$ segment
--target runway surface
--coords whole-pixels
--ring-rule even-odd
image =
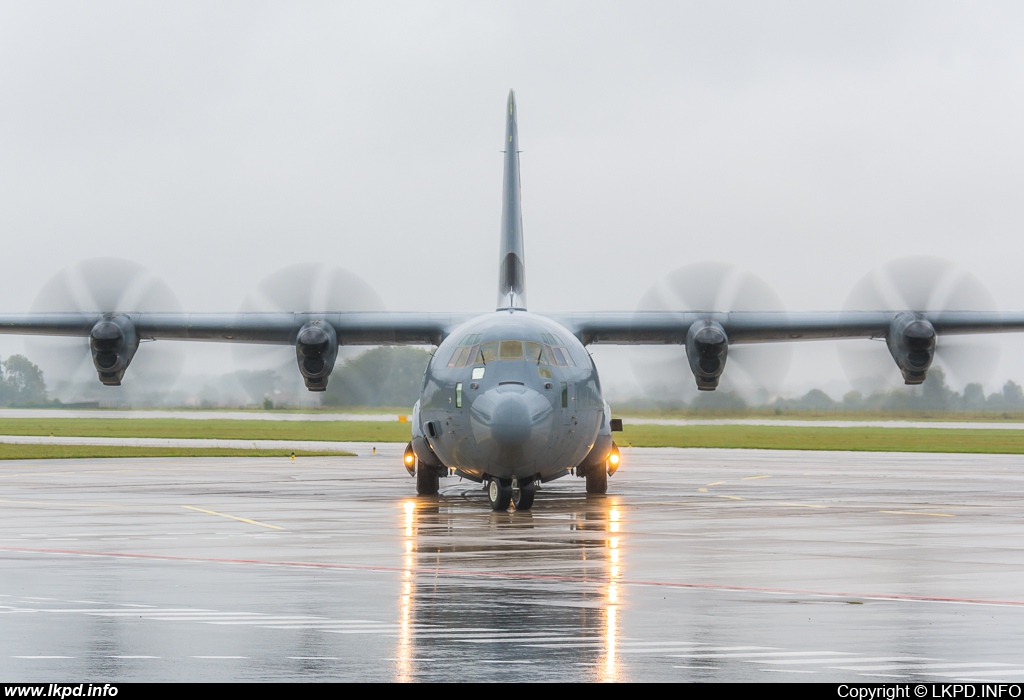
[[[545,485],[532,512],[491,514],[479,485],[448,479],[439,498],[418,497],[400,462],[401,445],[360,446],[350,458],[223,458],[20,461],[0,464],[0,681],[313,680],[784,681],[1019,681],[1024,678],[1024,456],[652,449],[624,450],[624,463],[605,497],[585,496],[581,479],[568,478]]]

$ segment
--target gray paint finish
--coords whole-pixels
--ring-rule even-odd
[[[91,336],[94,360],[102,382],[117,385],[141,340],[192,340],[240,343],[296,344],[300,367],[310,390],[324,390],[339,345],[414,344],[439,346],[425,372],[421,399],[414,410],[413,435],[419,458],[474,480],[550,480],[603,461],[612,447],[608,407],[603,397],[597,371],[584,346],[590,344],[685,344],[693,368],[699,388],[713,391],[726,365],[728,344],[842,338],[885,338],[908,383],[923,382],[932,357],[935,335],[1024,331],[1024,313],[887,311],[813,312],[730,312],[682,309],[665,312],[597,312],[542,315],[526,312],[525,276],[517,105],[512,91],[506,102],[502,208],[499,245],[499,311],[481,315],[450,313],[296,311],[292,313],[174,314],[114,310],[105,314],[0,314],[0,333]],[[519,344],[519,356],[483,358],[449,368],[455,348],[473,333],[483,342]],[[127,330],[119,363],[104,365],[100,353],[114,341],[99,339],[95,330],[110,318]],[[524,359],[523,342],[561,347],[573,361],[562,363]],[[302,341],[301,331],[316,325],[329,325],[336,332],[318,335],[323,347]],[[925,333],[913,349],[897,336],[911,321]],[[696,323],[712,328],[711,343],[690,332]]]

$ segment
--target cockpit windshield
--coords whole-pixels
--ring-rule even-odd
[[[447,365],[451,368],[463,367],[490,363],[496,361],[526,361],[541,365],[547,365],[563,367],[575,366],[566,346],[519,340],[503,340],[480,343],[480,334],[474,334],[466,337],[454,351]],[[553,340],[558,341],[554,336],[547,336]]]

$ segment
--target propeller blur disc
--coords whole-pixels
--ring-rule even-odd
[[[264,278],[244,300],[240,310],[244,312],[312,312],[385,311],[386,307],[371,285],[357,275],[345,269],[317,263],[301,263],[278,270]],[[236,344],[232,348],[236,363],[242,370],[259,372],[270,370],[281,376],[299,400],[309,400],[314,397],[306,391],[296,365],[294,346],[248,345]],[[338,364],[357,356],[369,348],[340,346],[338,354]],[[251,396],[254,401],[262,397]]]
[[[43,285],[32,304],[31,312],[181,312],[181,307],[176,296],[167,284],[140,265],[131,261],[117,258],[96,258],[82,261],[58,272]],[[43,369],[49,389],[54,390],[62,383],[92,382],[98,384],[86,338],[61,338],[31,337],[25,341],[29,358]],[[174,385],[184,365],[184,350],[179,343],[167,342],[158,343],[142,342],[124,378],[124,385],[146,392],[164,391]]]
[[[950,261],[932,256],[911,256],[893,260],[868,273],[852,289],[844,306],[844,310],[883,311],[990,311],[996,309],[995,301],[980,279]],[[999,358],[999,347],[996,343],[973,337],[939,336],[933,366],[942,368],[954,389],[961,390],[968,382],[984,383],[991,379]],[[853,387],[864,394],[893,388],[904,384],[901,375],[884,342],[848,340],[838,344],[840,361]]]
[[[637,311],[784,311],[781,299],[764,280],[735,266],[720,262],[705,262],[680,267],[654,283],[643,296],[638,306]],[[766,344],[762,345],[730,345],[726,366],[718,391],[738,393],[748,400],[763,401],[776,393],[785,381],[792,351],[788,344]],[[674,402],[695,397],[698,393],[687,361],[685,347],[681,346],[634,348],[631,363],[634,374],[646,395],[658,401]]]

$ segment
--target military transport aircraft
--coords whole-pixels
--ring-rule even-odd
[[[531,509],[538,484],[572,474],[586,479],[586,493],[606,493],[608,476],[618,468],[619,454],[612,433],[622,425],[613,419],[587,346],[596,343],[682,346],[698,390],[715,390],[723,374],[731,346],[738,344],[841,338],[883,339],[906,384],[923,383],[942,335],[1024,331],[1024,313],[973,311],[927,311],[919,308],[879,311],[799,312],[695,310],[538,314],[527,311],[516,101],[512,91],[507,101],[497,309],[481,315],[363,311],[312,310],[271,313],[156,313],[113,308],[93,313],[71,312],[0,315],[1,333],[82,337],[87,340],[100,383],[118,386],[143,340],[190,340],[294,346],[299,371],[309,391],[324,391],[342,346],[400,344],[437,346],[423,376],[421,396],[412,413],[412,439],[404,454],[405,467],[416,479],[418,494],[437,494],[440,478],[455,475],[485,484],[492,509]]]

